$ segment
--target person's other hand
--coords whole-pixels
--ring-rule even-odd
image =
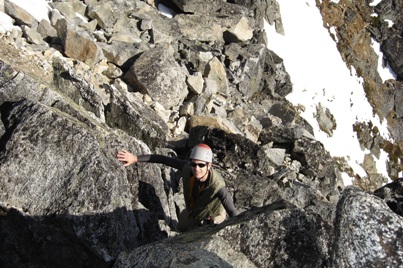
[[[123,162],[125,167],[137,162],[138,160],[137,156],[123,149],[117,153],[117,159],[121,162]]]

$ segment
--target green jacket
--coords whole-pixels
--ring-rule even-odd
[[[204,190],[199,193],[198,186],[198,181],[193,178],[193,174],[191,170],[190,164],[184,166],[182,170],[183,182],[183,190],[186,207],[191,213],[191,215],[197,219],[201,220],[205,219],[210,216],[214,217],[219,215],[221,210],[224,209],[222,204],[220,200],[215,196],[220,189],[225,186],[225,182],[221,175],[216,171],[212,168],[210,171],[210,176],[208,182],[208,184]],[[194,188],[190,189],[192,179],[194,180],[193,187]],[[193,196],[193,207],[191,207],[191,196]]]

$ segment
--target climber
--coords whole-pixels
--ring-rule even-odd
[[[238,212],[235,207],[232,199],[225,185],[224,179],[212,166],[212,150],[207,144],[198,144],[192,149],[189,161],[156,154],[146,155],[135,155],[125,150],[118,151],[117,159],[125,164],[122,166],[128,166],[137,162],[142,162],[161,163],[182,171],[184,197],[186,206],[180,214],[178,218],[177,231],[182,232],[192,227],[199,226],[206,222],[217,224],[223,222],[226,218],[226,212],[231,217],[238,215]]]

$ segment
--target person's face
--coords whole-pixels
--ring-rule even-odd
[[[196,179],[201,181],[205,181],[206,180],[208,176],[208,172],[210,168],[210,163],[204,162],[205,161],[195,160],[195,159],[191,161],[191,166],[193,174]]]

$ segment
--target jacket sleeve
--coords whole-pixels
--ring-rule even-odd
[[[222,187],[217,193],[216,195],[220,200],[229,216],[232,217],[238,215],[239,213],[235,207],[233,201],[233,200],[228,191],[226,187]]]
[[[138,160],[138,162],[142,162],[159,163],[164,164],[173,168],[178,169],[182,169],[188,161],[176,158],[166,156],[162,155],[152,154],[150,155],[139,155],[137,156]]]

